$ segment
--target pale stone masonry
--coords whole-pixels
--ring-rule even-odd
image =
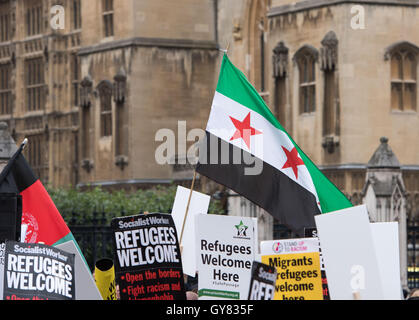
[[[222,55],[218,48],[229,48],[228,54],[233,63],[243,71],[296,142],[328,176],[356,204],[362,202],[368,162],[382,136],[388,137],[392,148],[399,161],[406,192],[406,214],[409,219],[419,216],[419,97],[418,93],[419,27],[419,0],[313,0],[309,1],[277,0],[58,0],[0,0],[0,121],[6,122],[15,142],[20,143],[25,136],[30,140],[25,152],[31,165],[44,183],[60,186],[89,184],[131,189],[169,183],[176,177],[186,182],[193,177],[189,166],[158,165],[155,159],[155,150],[163,141],[155,141],[156,132],[163,128],[172,129],[178,138],[178,121],[186,121],[187,132],[194,128],[205,129],[216,84]],[[52,5],[61,4],[65,10],[65,30],[53,30],[50,25]],[[202,178],[199,185],[210,195],[223,188]],[[237,199],[230,209],[239,215],[242,209],[250,214],[254,212]],[[184,158],[185,142],[181,139],[175,157]],[[260,236],[271,237],[270,216]],[[365,29],[354,28],[354,17],[362,14],[355,23],[365,22]]]

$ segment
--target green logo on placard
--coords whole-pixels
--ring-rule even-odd
[[[248,228],[248,226],[247,226],[242,222],[244,221],[240,221],[240,224],[236,225],[235,226],[237,230],[237,236],[240,237],[246,237],[246,232]]]

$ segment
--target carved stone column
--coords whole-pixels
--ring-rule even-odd
[[[338,40],[334,31],[329,31],[321,42],[322,46],[320,49],[320,68],[325,74],[325,87],[327,80],[328,86],[332,86],[335,88],[330,92],[325,89],[325,94],[324,99],[326,104],[326,99],[331,99],[332,101],[328,108],[324,104],[323,113],[323,138],[322,145],[325,150],[330,154],[334,153],[339,146],[340,142],[340,112],[339,89],[339,78],[337,73],[338,59]],[[331,73],[334,76],[330,84],[326,77],[326,72],[330,77]],[[329,97],[328,94],[333,94],[333,97]]]
[[[337,68],[338,60],[338,40],[335,33],[333,31],[329,31],[326,35],[321,42],[322,46],[320,49],[320,66],[321,70],[334,70]]]
[[[287,75],[288,71],[288,54],[289,50],[285,45],[283,41],[280,41],[277,45],[273,50],[273,76],[275,79],[279,77],[284,77]]]
[[[380,139],[380,145],[373,155],[368,164],[367,169],[366,182],[362,191],[363,201],[367,206],[371,222],[398,222],[399,226],[400,269],[402,286],[407,289],[407,226],[406,203],[406,191],[402,175],[400,163],[388,144],[388,140],[385,136]]]

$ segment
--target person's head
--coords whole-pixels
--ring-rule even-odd
[[[198,294],[195,294],[197,293],[191,291],[187,291],[186,294],[187,301],[188,300],[198,300]]]
[[[411,290],[407,299],[410,300],[419,300],[419,288],[415,288]]]

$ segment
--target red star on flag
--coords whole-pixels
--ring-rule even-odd
[[[298,180],[298,166],[304,165],[304,164],[303,160],[299,157],[297,149],[295,147],[290,151],[288,151],[285,147],[281,146],[286,155],[287,159],[287,160],[282,169],[291,168],[293,168],[292,169],[297,180]]]
[[[263,133],[259,131],[252,127],[251,128],[250,122],[250,118],[251,114],[249,111],[249,113],[245,118],[243,121],[238,120],[230,116],[230,118],[236,128],[236,131],[230,141],[237,139],[242,138],[243,140],[246,144],[249,150],[250,148],[250,140],[251,136],[262,134]]]

